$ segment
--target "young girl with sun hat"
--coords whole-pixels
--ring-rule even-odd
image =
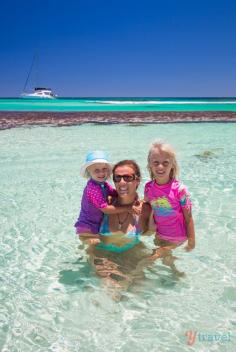
[[[86,159],[80,170],[80,175],[89,179],[83,193],[80,213],[77,222],[75,223],[76,233],[81,236],[87,236],[91,237],[99,233],[99,229],[103,218],[103,214],[117,214],[129,211],[132,213],[132,206],[120,206],[116,207],[113,205],[109,205],[108,198],[117,196],[116,192],[106,180],[110,177],[112,170],[112,165],[108,159],[107,154],[103,151],[92,151],[87,154]]]

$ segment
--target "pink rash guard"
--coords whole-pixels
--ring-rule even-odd
[[[182,209],[187,209],[191,212],[191,207],[192,205],[189,194],[185,186],[175,179],[171,179],[168,183],[163,185],[158,185],[155,181],[150,181],[146,183],[145,188],[144,194],[146,200],[150,202],[154,213],[154,220],[156,224],[156,233],[160,238],[170,242],[177,243],[185,241],[187,238],[187,234],[185,221]]]

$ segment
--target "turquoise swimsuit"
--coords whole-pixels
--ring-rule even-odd
[[[102,249],[113,252],[120,253],[124,252],[136,246],[140,241],[141,231],[139,226],[137,217],[135,217],[135,223],[133,229],[127,233],[123,235],[125,238],[131,241],[122,246],[118,246],[112,243],[106,244],[102,242],[101,242],[95,247],[98,249]],[[99,232],[101,236],[112,236],[113,234],[109,229],[109,216],[106,214],[104,214],[103,220],[100,228],[100,232]]]

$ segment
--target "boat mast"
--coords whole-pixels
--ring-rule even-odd
[[[31,75],[32,71],[36,61],[37,55],[35,54],[32,61],[30,69],[27,76],[23,90],[23,92],[26,92],[26,88],[28,84],[29,79]]]

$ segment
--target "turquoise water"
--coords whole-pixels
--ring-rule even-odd
[[[60,111],[64,112],[69,111],[236,111],[236,98],[61,98],[53,100],[48,100],[16,99],[6,99],[0,98],[0,111]]]
[[[0,350],[6,352],[25,351],[70,351],[162,351],[178,352],[189,351],[235,351],[236,309],[235,277],[236,234],[236,124],[200,124],[147,125],[136,127],[125,125],[112,125],[98,126],[91,124],[63,128],[47,127],[23,128],[0,131],[0,221],[1,225],[0,260]],[[177,268],[187,274],[185,278],[177,278],[169,268],[159,261],[145,271],[145,278],[132,286],[124,293],[121,301],[115,302],[106,288],[87,262],[84,250],[78,247],[78,240],[74,234],[73,224],[78,214],[82,191],[85,184],[78,171],[88,149],[103,149],[109,151],[113,162],[125,158],[135,158],[142,168],[143,178],[139,193],[143,194],[143,185],[148,179],[146,168],[146,158],[149,144],[158,137],[169,140],[177,150],[183,179],[191,192],[194,205],[194,216],[196,224],[197,247],[192,253],[185,253],[181,247],[175,251]],[[187,345],[185,332],[190,330],[211,336],[215,334],[230,334],[230,342],[203,341],[199,336],[192,347]],[[142,239],[147,246],[152,246],[152,237]]]

